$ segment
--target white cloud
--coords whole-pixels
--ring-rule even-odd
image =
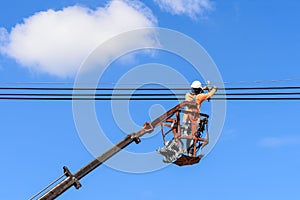
[[[196,18],[198,15],[202,16],[207,12],[213,10],[213,2],[210,0],[154,0],[154,2],[158,4],[161,9],[170,13],[174,15],[187,15],[192,18]]]
[[[264,147],[279,147],[291,145],[300,145],[300,136],[290,135],[286,135],[288,136],[272,137],[267,137],[263,139],[259,142],[259,146],[260,145]]]
[[[62,77],[70,76],[74,75],[84,58],[96,47],[103,42],[116,35],[122,32],[138,28],[157,26],[156,18],[152,15],[151,11],[137,1],[130,1],[113,0],[105,7],[92,10],[86,7],[76,6],[68,7],[61,10],[50,10],[39,12],[28,18],[26,18],[22,24],[17,24],[9,33],[3,28],[0,29],[0,52],[13,58],[23,66],[43,72]],[[145,36],[137,38],[137,42],[152,42],[150,37]],[[124,48],[126,44],[120,44]],[[112,47],[118,49],[118,45]]]
[[[1,46],[5,44],[4,43],[7,37],[8,37],[8,33],[6,29],[1,27],[0,28],[0,44]]]

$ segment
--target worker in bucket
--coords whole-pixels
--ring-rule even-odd
[[[186,110],[191,112],[200,113],[202,101],[203,102],[211,97],[215,94],[217,90],[217,86],[213,86],[211,90],[210,91],[208,86],[202,87],[202,85],[200,81],[197,80],[192,82],[191,87],[191,92],[186,93],[185,100],[188,101],[195,101],[197,104],[197,108],[187,107]],[[189,114],[184,114],[183,119],[184,124],[185,122],[185,129],[183,129],[183,134],[187,136],[190,136],[194,134],[195,130],[198,130],[199,125],[200,121],[200,118],[199,118],[195,120],[193,114],[187,113]],[[186,150],[188,150],[192,143],[192,139],[187,139],[186,144]],[[192,128],[192,123],[197,123],[197,124],[193,126],[198,128]],[[204,90],[208,90],[210,92],[205,93],[204,94]],[[189,154],[190,156],[190,151]]]

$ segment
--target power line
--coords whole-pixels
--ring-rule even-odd
[[[74,93],[75,94],[69,93],[70,94],[56,93],[0,93],[0,96],[48,96],[68,97],[72,96],[73,97],[84,96],[88,96],[92,97],[96,96],[108,97],[121,96],[126,97],[137,96],[141,96],[145,97],[149,96],[153,97],[154,96],[184,96],[187,94],[183,93],[171,93],[167,94],[157,93],[156,94],[150,93],[144,93],[140,94],[132,93],[134,94],[128,93],[121,93],[123,94],[117,93],[111,93],[97,94],[99,93],[93,94],[89,93],[85,94],[84,93],[80,94]],[[292,95],[300,95],[300,92],[264,92],[262,93],[258,92],[253,92],[249,93],[217,93],[213,96],[260,96],[281,95],[285,96]]]
[[[162,97],[154,98],[156,97],[150,98],[137,98],[131,97],[133,98],[126,97],[122,98],[122,97],[117,98],[109,97],[96,98],[88,97],[73,97],[75,98],[67,97],[44,97],[46,98],[40,97],[0,97],[0,100],[45,100],[49,101],[53,100],[56,101],[60,101],[79,100],[85,100],[89,101],[96,100],[94,101],[105,100],[144,100],[142,101],[149,100],[184,100],[184,98],[160,98]]]
[[[233,90],[289,90],[300,89],[300,86],[277,86],[275,87],[241,87],[225,88],[218,88],[218,90],[224,90],[228,91]]]
[[[286,82],[296,81],[300,81],[300,78],[288,78],[284,79],[271,79],[265,80],[267,79],[261,80],[240,81],[224,82],[224,84],[236,85],[239,84],[250,84],[265,83],[271,83]]]
[[[98,101],[103,100],[152,100],[162,100],[160,101],[169,100],[184,100],[185,93],[177,93],[173,91],[189,91],[191,88],[163,88],[159,87],[143,88],[111,88],[113,87],[105,88],[101,87],[93,88],[85,87],[81,88],[63,87],[0,87],[0,91],[4,91],[0,95],[0,100],[47,100],[51,101],[53,100],[57,101],[76,100],[94,100]],[[210,100],[284,100],[300,100],[300,86],[277,86],[275,87],[236,87],[218,88],[218,91],[228,91],[226,92],[217,92]]]
[[[300,81],[300,78],[286,78],[284,79],[267,79],[259,80],[239,81],[235,81],[223,82],[223,84],[237,85],[240,84],[248,84],[267,83],[287,82],[298,81]],[[1,82],[0,81],[0,85],[72,85],[76,82],[66,82],[68,81],[62,82],[39,82],[11,81],[3,82],[5,81]],[[105,85],[144,85],[144,83],[128,83],[108,82],[98,82],[100,83],[94,82],[78,82],[75,84],[86,85],[92,85],[96,84]],[[164,84],[171,85],[187,85],[187,84],[167,83]],[[203,83],[204,85],[207,83]]]
[[[101,96],[102,97],[108,97],[121,96],[126,97],[137,96],[141,97],[154,96],[183,96],[186,94],[127,94],[107,94],[109,93],[103,94],[65,94],[57,94],[51,93],[47,94],[35,93],[2,93],[0,96],[46,96],[66,97],[80,97],[84,96],[95,97]]]
[[[89,91],[87,90],[94,91],[122,91],[163,91],[182,90],[186,91],[191,89],[189,88],[153,88],[155,87],[147,88],[115,88],[109,87],[111,88],[99,87],[92,88],[88,87],[77,88],[67,87],[0,87],[0,90],[32,90],[49,91],[53,90],[62,91],[73,91],[82,90]],[[218,88],[218,90],[224,90],[228,91],[233,90],[289,90],[300,89],[300,86],[279,86],[275,87],[236,87]]]
[[[45,101],[72,101],[70,100],[79,101],[77,100],[84,101],[107,101],[118,100],[143,101],[165,101],[184,100],[184,98],[168,97],[170,98],[156,97],[150,98],[148,97],[144,98],[126,97],[122,98],[122,97],[117,98],[111,97],[101,97],[103,98],[95,97],[96,98],[88,97],[72,97],[74,98],[68,97],[0,97],[0,100],[24,100]],[[211,100],[217,100],[238,101],[249,101],[253,100],[260,101],[265,100],[263,101],[274,100],[300,100],[300,97],[212,97]]]
[[[150,91],[152,90],[157,91],[162,90],[160,91],[171,90],[190,90],[190,88],[106,88],[100,87],[102,88],[96,88],[84,87],[80,88],[64,87],[65,88],[57,87],[0,87],[0,90],[42,90],[40,91],[45,90],[45,91],[49,90],[68,91],[72,91],[83,90],[88,91],[88,90],[92,91],[96,90],[97,91],[102,91],[100,90],[107,91],[116,91],[120,90],[125,91],[127,90],[132,91]]]

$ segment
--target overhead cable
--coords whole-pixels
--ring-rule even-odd
[[[161,101],[168,100],[166,101],[180,100],[184,100],[184,98],[154,98],[156,97],[150,98],[133,98],[135,97],[129,98],[109,98],[111,97],[96,98],[86,97],[76,98],[65,97],[67,98],[61,97],[50,97],[46,98],[38,97],[0,97],[0,100],[37,100],[46,101],[68,101],[72,100],[74,101],[81,100],[96,101],[121,100],[132,100],[137,101],[135,100],[150,101],[148,100],[155,101]],[[262,100],[266,101],[269,100],[300,100],[300,97],[235,97],[213,98],[212,96],[211,100],[226,100],[230,101],[234,100],[237,101],[248,100],[246,101],[255,100],[257,101]]]
[[[191,89],[189,88],[157,88],[159,87],[153,88],[155,87],[147,88],[115,88],[109,87],[111,88],[101,87],[92,88],[86,87],[77,88],[67,87],[0,87],[0,90],[39,90],[41,91],[46,90],[44,91],[51,90],[63,91],[66,90],[72,91],[81,90],[102,91],[115,91],[122,90],[127,91],[125,90],[134,91],[152,91],[150,90],[157,91],[164,91],[169,90],[167,91],[178,90],[182,90],[186,91]],[[278,86],[276,87],[236,87],[218,88],[218,90],[289,90],[300,89],[300,86]]]
[[[268,83],[287,82],[300,81],[300,78],[294,77],[290,78],[276,79],[265,79],[257,80],[237,81],[226,81],[221,84],[229,85],[248,84]],[[62,82],[44,82],[46,81],[41,82],[37,82],[19,81],[2,81],[1,83],[0,81],[0,85],[72,85],[76,82],[67,82],[68,81]],[[139,86],[140,85],[144,85],[144,83],[132,83],[134,82],[129,83],[109,82],[97,82],[99,83],[93,82],[77,82],[75,83],[79,85],[93,85],[97,84],[102,85],[135,85]],[[182,86],[187,84],[169,83],[167,83],[167,85],[178,85],[176,86],[182,85]],[[201,83],[204,85],[207,83]]]
[[[111,88],[113,87],[106,88],[100,87],[94,88],[82,87],[84,88],[61,87],[0,87],[0,100],[54,100],[58,101],[67,100],[98,100],[96,101],[105,100],[184,100],[185,93],[175,91],[189,91],[191,88],[163,88],[157,87],[145,88],[147,87],[139,88]],[[210,100],[299,100],[300,96],[300,86],[273,86],[271,87],[234,87],[218,88],[218,92]]]

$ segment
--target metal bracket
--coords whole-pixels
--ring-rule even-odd
[[[64,173],[67,177],[71,177],[71,178],[74,182],[74,186],[77,190],[78,189],[82,186],[78,179],[72,174],[66,166],[63,167]]]
[[[134,137],[133,139],[136,144],[139,144],[141,141],[142,140],[138,137]]]

